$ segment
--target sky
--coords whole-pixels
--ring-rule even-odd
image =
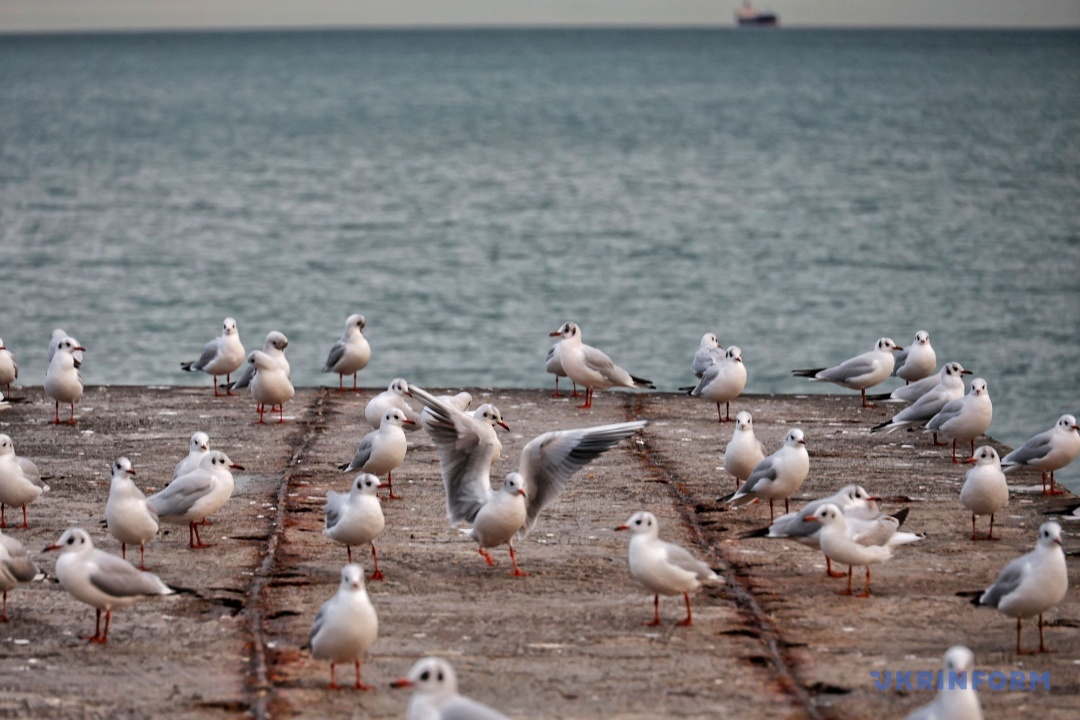
[[[0,0],[0,32],[106,30],[301,27],[475,26],[729,26],[741,0]],[[754,0],[758,9],[776,11],[786,27],[1080,27],[1080,0]]]

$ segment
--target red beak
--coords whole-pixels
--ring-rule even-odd
[[[819,519],[814,516],[806,516],[803,521],[806,522],[817,522],[818,520]]]
[[[613,529],[616,531],[622,531],[629,530],[629,526],[624,524]]]
[[[80,346],[76,346],[73,350],[78,351],[86,351],[88,350],[84,347]]]
[[[234,463],[229,466],[231,469],[244,470],[245,470],[245,468],[238,464]]]
[[[977,462],[975,457],[971,457],[963,461],[964,464],[973,464]]]
[[[562,333],[560,331],[556,330],[549,333],[549,337],[561,336]]]
[[[499,425],[505,429],[505,430],[510,431],[510,429],[506,423],[504,422],[498,422],[498,426]]]
[[[54,543],[49,545],[44,548],[44,551],[52,551],[61,549],[61,546],[58,545]]]
[[[402,678],[391,682],[390,685],[393,688],[397,688],[410,687],[413,685],[412,681],[406,678]]]

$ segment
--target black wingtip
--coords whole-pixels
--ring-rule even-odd
[[[879,432],[886,428],[892,421],[886,421],[874,426],[870,428],[870,432],[873,433]]]
[[[891,516],[899,521],[898,527],[903,525],[909,515],[910,509],[909,507],[905,507],[895,514]]]
[[[976,590],[974,591],[961,591],[956,593],[956,596],[969,599],[972,605],[977,606],[981,605],[980,600],[985,591],[980,590]]]
[[[636,386],[643,388],[651,389],[655,389],[655,385],[649,380],[631,375],[631,379]]]
[[[755,530],[749,531],[738,536],[741,539],[767,537],[770,531],[770,527],[766,527]]]
[[[717,499],[716,503],[728,503],[734,498],[737,493],[733,493],[726,496]]]
[[[340,471],[344,472],[348,471],[349,465],[352,463],[344,463],[337,466]]]
[[[891,399],[891,394],[884,393],[870,395],[869,393],[866,397],[868,401],[881,401]]]
[[[799,377],[806,377],[810,378],[814,377],[818,373],[825,368],[814,368],[812,369],[797,369],[791,371],[794,376]]]
[[[1061,507],[1048,509],[1043,511],[1042,515],[1070,515],[1075,513],[1080,507],[1080,503],[1074,503],[1069,505]]]

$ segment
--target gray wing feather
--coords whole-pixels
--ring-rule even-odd
[[[18,582],[28,582],[37,577],[39,571],[24,546],[17,540],[8,536],[0,536],[0,540],[10,557],[5,560],[4,567]]]
[[[245,363],[243,371],[239,378],[232,384],[231,389],[238,390],[248,388],[256,373],[256,366],[252,363]]]
[[[484,441],[478,430],[479,421],[418,387],[410,385],[410,393],[430,410],[432,417],[426,427],[436,446],[440,461],[440,468],[447,496],[448,515],[452,523],[473,521],[480,508],[492,495],[490,483],[490,467],[496,448],[493,444]]]
[[[343,473],[360,469],[367,463],[371,456],[374,446],[374,431],[367,434],[362,438],[354,455],[351,461],[343,470]]]
[[[315,637],[321,630],[325,622],[327,610],[328,602],[320,607],[314,619],[309,635],[308,645],[311,645]]]
[[[333,366],[340,361],[344,354],[346,346],[344,341],[339,338],[332,347],[322,370],[322,372],[330,372]]]
[[[866,546],[884,545],[896,532],[900,524],[898,520],[890,516],[883,516],[870,521],[860,522],[853,519],[848,521],[854,523],[852,538],[856,543]]]
[[[899,352],[895,357],[894,369],[890,376],[897,376],[898,371],[902,370],[903,366],[906,362],[909,356],[912,346],[910,345]]]
[[[634,421],[579,429],[548,432],[533,439],[523,449],[518,471],[524,477],[528,505],[526,526],[520,531],[523,538],[534,526],[540,512],[557,498],[575,472],[623,440],[633,435],[646,425],[646,421]]]
[[[700,578],[710,577],[714,573],[707,564],[693,556],[688,550],[678,545],[664,541],[663,546],[666,552],[668,560],[676,566],[693,573]]]
[[[219,339],[214,339],[205,345],[202,353],[200,357],[191,367],[192,370],[200,371],[216,357],[218,351]]]
[[[1001,461],[1001,465],[1024,465],[1044,457],[1050,452],[1052,445],[1052,431],[1038,434],[1030,439],[1022,446],[1007,454]]]
[[[934,416],[926,423],[926,431],[936,431],[942,427],[942,425],[959,415],[963,406],[963,398],[959,398],[949,402]]]
[[[868,374],[873,371],[875,367],[874,358],[869,358],[860,356],[846,361],[837,366],[819,372],[815,377],[818,379],[828,381],[847,381],[853,378]]]
[[[34,485],[42,488],[46,491],[50,489],[48,485],[41,480],[40,471],[34,462],[24,457],[17,457],[16,460],[26,478]]]
[[[1015,591],[1020,585],[1023,579],[1028,561],[1028,556],[1024,555],[1012,561],[1004,567],[993,584],[983,593],[979,600],[979,604],[997,608],[1002,598]]]
[[[138,570],[128,562],[110,554],[103,552],[95,555],[94,561],[99,566],[90,575],[89,580],[94,587],[111,596],[121,598],[141,596],[167,594],[172,591],[155,575]]]
[[[348,496],[349,495],[332,491],[328,491],[326,504],[321,508],[326,512],[325,527],[328,529],[336,525],[340,520],[342,513],[342,508]]]
[[[777,476],[776,459],[772,456],[768,456],[758,463],[745,483],[741,486],[735,497],[740,497],[752,493],[766,482],[774,482]]]
[[[181,516],[187,513],[196,502],[204,496],[211,489],[213,482],[212,476],[207,473],[190,473],[174,481],[161,491],[147,498],[150,507],[161,517]]]

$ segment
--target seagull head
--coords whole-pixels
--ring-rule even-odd
[[[75,552],[75,553],[88,552],[94,549],[93,543],[88,533],[81,528],[68,528],[60,537],[56,542],[49,545],[44,548],[45,551],[51,551],[58,550],[62,553]]]
[[[500,491],[509,493],[514,496],[525,496],[526,494],[524,477],[520,474],[516,472],[512,472],[507,474],[501,487]]]
[[[122,478],[128,475],[134,475],[136,474],[130,461],[127,457],[120,457],[112,464],[112,478]]]
[[[358,493],[370,495],[375,495],[377,490],[382,484],[378,477],[369,473],[361,473],[354,479],[353,489]]]
[[[982,446],[977,449],[972,457],[964,461],[966,464],[975,464],[979,466],[990,465],[996,464],[1000,465],[1000,460],[997,451],[991,446]]]
[[[498,425],[509,431],[510,429],[501,416],[501,412],[498,408],[491,404],[482,404],[474,413],[474,418],[493,425]]]
[[[1049,521],[1040,525],[1038,540],[1038,545],[1045,547],[1052,548],[1056,545],[1060,548],[1062,544],[1061,535],[1062,530],[1060,525],[1054,521]]]
[[[231,317],[226,317],[223,322],[223,335],[227,336],[239,334],[236,320]]]
[[[752,414],[746,411],[740,411],[736,417],[736,429],[740,431],[752,430]]]
[[[364,580],[364,570],[360,565],[353,563],[343,566],[341,574],[340,590],[347,592],[363,591],[365,589]]]
[[[891,338],[883,337],[876,342],[876,349],[880,351],[887,352],[898,351],[903,349],[902,347],[897,345]]]
[[[204,432],[199,431],[193,434],[190,440],[190,452],[204,452],[209,450],[209,436]]]
[[[406,677],[392,682],[391,687],[395,688],[414,687],[418,693],[453,696],[457,694],[457,678],[452,666],[446,661],[440,658],[432,657],[425,657],[414,664]]]
[[[658,523],[656,518],[652,513],[645,511],[639,511],[634,514],[622,525],[615,528],[616,531],[621,531],[628,530],[636,535],[643,534],[647,535],[658,536],[659,532]]]

